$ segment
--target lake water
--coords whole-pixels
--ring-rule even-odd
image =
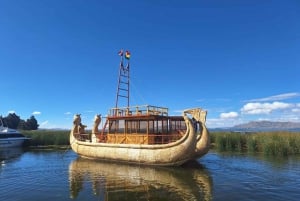
[[[0,201],[52,201],[56,200],[63,201],[79,200],[100,201],[128,200],[141,201],[146,200],[157,201],[170,200],[174,201],[185,200],[211,200],[215,201],[224,200],[273,200],[290,200],[300,200],[300,155],[287,158],[271,158],[238,154],[219,154],[211,151],[205,156],[183,167],[169,168],[157,168],[111,163],[95,161],[79,158],[72,150],[53,151],[49,150],[31,151],[24,152],[20,149],[9,149],[0,153]]]

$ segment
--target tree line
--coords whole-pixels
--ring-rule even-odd
[[[22,119],[17,115],[15,113],[11,113],[4,117],[0,116],[1,119],[3,123],[3,127],[4,126],[14,129],[29,130],[37,130],[39,126],[38,122],[37,121],[33,115],[28,119],[26,121]]]

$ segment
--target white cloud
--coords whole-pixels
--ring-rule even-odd
[[[237,112],[230,112],[226,113],[221,113],[220,116],[221,119],[230,119],[237,118],[239,116]]]
[[[69,112],[66,112],[63,114],[67,115],[71,115],[73,113]]]
[[[241,112],[245,114],[269,114],[274,111],[277,110],[287,109],[292,107],[294,105],[290,104],[281,102],[265,103],[261,103],[255,102],[257,103],[248,103],[242,107]]]
[[[271,96],[263,98],[254,99],[248,100],[245,101],[247,102],[259,102],[272,101],[276,101],[289,99],[294,98],[300,96],[300,93],[299,93],[293,92],[295,93],[287,93]]]
[[[293,108],[291,111],[295,113],[300,113],[300,108]]]
[[[17,113],[13,110],[9,111],[6,113],[10,114]]]
[[[40,124],[40,127],[42,127],[46,126],[49,122],[48,120],[45,121]]]
[[[211,119],[207,119],[206,125],[207,123],[208,128],[218,128],[227,127],[231,127],[238,124],[244,123],[241,119],[237,118],[226,118],[228,119],[222,118],[209,118]]]
[[[40,115],[42,113],[38,111],[35,111],[31,114],[34,115]]]
[[[84,111],[84,113],[94,113],[94,111],[92,110],[88,110]]]

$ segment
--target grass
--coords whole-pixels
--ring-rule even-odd
[[[248,134],[235,133],[225,132],[211,132],[211,141],[214,147],[218,151],[239,151],[253,153],[262,153],[267,155],[280,156],[285,156],[297,154],[300,154],[300,132],[281,132],[263,132]]]
[[[36,130],[32,131],[22,131],[23,134],[27,137],[31,138],[30,142],[30,146],[50,146],[48,145],[54,146],[52,145],[56,146],[69,145],[69,137],[70,131],[68,130]]]

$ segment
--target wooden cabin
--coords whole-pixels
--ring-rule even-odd
[[[105,143],[126,144],[164,144],[176,141],[184,135],[186,130],[186,125],[182,116],[168,116],[168,108],[147,105],[139,106],[119,108],[111,108],[107,117],[106,122],[102,130],[102,136],[105,136]]]

